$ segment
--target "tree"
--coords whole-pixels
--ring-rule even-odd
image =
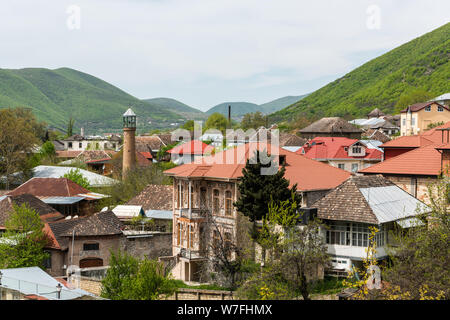
[[[189,120],[185,122],[181,127],[183,129],[190,131],[194,131],[194,120]]]
[[[13,204],[14,209],[5,223],[6,230],[0,238],[0,268],[16,268],[38,266],[43,268],[44,260],[48,258],[48,254],[43,249],[47,243],[47,239],[43,229],[44,225],[36,211],[32,209],[26,204],[19,206]]]
[[[256,130],[258,128],[262,126],[267,126],[268,122],[268,118],[267,116],[262,114],[262,113],[258,111],[254,113],[249,113],[245,114],[241,122],[241,126],[243,130],[247,130],[252,128]]]
[[[6,180],[6,189],[9,189],[10,177],[11,174],[16,171],[26,171],[30,169],[30,164],[29,159],[33,149],[39,141],[34,126],[36,126],[36,122],[32,114],[21,109],[2,109],[0,112],[0,172],[5,174]]]
[[[75,169],[71,169],[70,171],[63,175],[63,178],[66,178],[72,181],[86,189],[89,189],[90,186],[89,181],[86,177],[84,177],[79,168]]]
[[[238,211],[249,218],[253,222],[257,220],[261,220],[267,213],[269,204],[273,198],[275,202],[279,202],[291,199],[291,192],[295,193],[297,203],[301,202],[300,196],[296,192],[296,184],[289,189],[289,181],[284,178],[285,168],[283,165],[275,174],[269,175],[261,175],[261,168],[277,167],[272,156],[270,163],[264,164],[261,161],[261,151],[257,150],[252,159],[247,160],[245,168],[242,171],[243,175],[238,185],[238,189],[240,193],[240,198],[234,204]]]
[[[174,282],[165,272],[163,264],[155,260],[143,259],[136,258],[128,254],[118,251],[116,252],[111,252],[110,263],[106,276],[102,282],[102,291],[101,296],[108,299],[117,300],[153,300],[173,294],[176,289]]]
[[[75,121],[72,117],[70,117],[68,122],[67,131],[67,137],[69,137],[73,135],[73,128]]]
[[[385,270],[383,277],[388,281],[391,287],[397,290],[396,295],[404,299],[450,299],[450,273],[448,267],[450,263],[450,224],[448,208],[450,203],[449,198],[449,185],[448,178],[441,178],[427,188],[430,200],[431,214],[422,218],[428,220],[428,225],[415,226],[407,231],[398,230],[393,236],[397,245],[390,250],[391,266]]]
[[[319,269],[328,266],[330,257],[327,253],[327,248],[319,232],[320,220],[309,221],[306,225],[299,225],[298,220],[300,216],[297,210],[299,205],[293,192],[291,199],[278,203],[272,200],[269,206],[269,211],[264,219],[259,241],[264,248],[272,253],[271,258],[262,268],[261,272],[256,274],[239,289],[237,294],[246,299],[292,299],[301,294],[305,300],[309,300],[312,280],[316,276]]]
[[[298,222],[300,215],[297,210],[300,206],[295,197],[293,192],[291,198],[278,204],[272,200],[269,206],[269,212],[265,221],[266,235],[266,239],[272,239],[269,243],[279,258],[272,262],[274,269],[279,268],[279,273],[283,276],[289,287],[295,293],[299,292],[303,297],[304,300],[309,300],[310,286],[311,278],[314,279],[317,275],[319,269],[327,267],[330,259],[327,253],[327,247],[320,233],[321,221],[316,219],[308,221],[306,225],[299,225]]]
[[[223,134],[227,128],[229,123],[227,119],[224,115],[221,114],[216,112],[216,113],[211,114],[208,118],[205,124],[205,130],[212,129],[216,129],[222,131]]]

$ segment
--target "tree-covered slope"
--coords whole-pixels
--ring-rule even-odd
[[[364,116],[374,108],[378,106],[384,113],[394,113],[394,107],[400,96],[418,88],[425,90],[436,96],[450,91],[450,23],[447,24],[388,52],[381,56],[370,61],[309,95],[305,98],[271,115],[271,121],[288,121],[300,117],[305,117],[313,120],[326,116],[338,116],[350,118]]]
[[[18,70],[6,69],[0,69],[0,108],[11,107],[30,107],[39,120],[45,121],[56,128],[65,129],[69,118],[74,117],[76,128],[84,127],[86,131],[92,133],[110,130],[119,130],[122,125],[122,114],[131,106],[138,116],[138,129],[144,129],[163,127],[170,122],[178,121],[182,116],[158,105],[139,100],[114,86],[91,75],[67,68],[52,70],[41,68],[27,68]]]

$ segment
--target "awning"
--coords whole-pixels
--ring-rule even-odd
[[[396,221],[397,224],[401,226],[399,227],[406,228],[416,227],[424,225],[424,223],[419,219],[415,217],[411,217],[411,218],[404,219]]]

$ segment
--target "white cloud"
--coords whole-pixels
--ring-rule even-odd
[[[336,78],[377,55],[448,22],[449,2],[445,0],[425,1],[416,0],[380,1],[342,0],[338,1],[258,0],[207,0],[129,1],[107,0],[19,1],[1,7],[0,38],[2,45],[1,67],[16,68],[32,66],[54,68],[64,66],[80,70],[101,78],[138,97],[172,96],[194,106],[206,108],[223,101],[236,98],[261,103],[284,94],[298,95],[316,89],[331,79]],[[78,5],[81,10],[80,30],[68,30],[66,23],[68,16],[66,10],[69,5]],[[371,4],[380,7],[380,29],[370,30],[366,27],[367,15],[366,10]],[[285,84],[286,92],[280,89]]]

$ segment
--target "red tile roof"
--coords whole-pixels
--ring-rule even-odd
[[[64,150],[62,151],[56,151],[56,156],[60,158],[74,158],[81,154],[83,152],[81,151],[74,151]]]
[[[422,135],[414,135],[410,136],[402,136],[393,140],[389,141],[385,143],[380,146],[382,148],[416,148],[433,144],[433,141],[426,138]]]
[[[389,159],[385,161],[359,171],[361,173],[397,174],[414,175],[433,175],[431,176],[439,175],[441,171],[441,153],[435,148],[439,146],[435,144],[424,146]]]
[[[184,143],[173,148],[166,152],[173,154],[177,154],[181,155],[185,154],[202,155],[210,153],[215,148],[201,141],[197,140],[192,140],[192,141]]]
[[[358,139],[352,139],[344,137],[316,137],[310,141],[304,146],[295,153],[302,154],[303,149],[305,151],[304,156],[308,157],[308,158],[317,160],[320,159],[353,159],[382,160],[382,152],[376,149],[372,149],[366,148],[365,156],[349,156],[345,148],[349,147],[359,141]]]
[[[166,174],[179,177],[194,177],[213,178],[227,180],[239,179],[242,175],[242,170],[245,166],[247,160],[252,157],[256,150],[268,150],[269,153],[276,148],[278,149],[278,154],[286,156],[286,164],[285,178],[289,180],[291,186],[297,182],[297,189],[301,191],[324,190],[328,190],[334,188],[348,178],[351,174],[348,172],[314,160],[309,159],[303,156],[283,149],[270,144],[258,143],[247,143],[218,153],[214,155],[198,159],[192,163],[182,165],[165,171]]]
[[[152,159],[153,158],[151,152],[139,152],[140,154],[144,156],[144,157],[148,159]]]
[[[32,194],[37,197],[55,197],[53,196],[69,197],[76,196],[80,194],[86,194],[91,192],[72,181],[66,178],[42,178],[34,177],[8,193],[8,195]]]

